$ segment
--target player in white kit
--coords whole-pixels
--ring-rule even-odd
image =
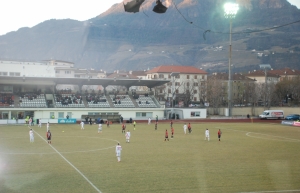
[[[42,123],[40,119],[39,122],[38,127],[42,128],[40,127],[42,127]]]
[[[49,126],[50,126],[48,121],[47,126],[47,132],[49,130]]]
[[[33,143],[34,141],[34,133],[32,129],[30,129],[29,133],[30,139],[30,143]]]
[[[81,129],[84,129],[84,122],[82,120],[80,124],[81,124]]]
[[[129,130],[128,130],[125,135],[126,139],[126,143],[129,143],[130,141],[130,137],[131,135]]]
[[[151,123],[151,118],[149,118],[148,121],[148,125],[152,124]]]
[[[101,122],[98,126],[98,134],[101,133],[102,133],[102,126]]]
[[[117,147],[116,145],[116,151],[115,149],[116,153],[116,154],[118,162],[122,161],[121,160],[121,154],[122,148],[120,144],[118,143]]]
[[[209,131],[207,128],[205,131],[205,140],[208,139],[208,142],[210,140]]]
[[[31,126],[32,124],[32,118],[30,117],[29,119],[28,126]]]
[[[183,127],[184,131],[184,134],[186,134],[187,128],[186,122]]]

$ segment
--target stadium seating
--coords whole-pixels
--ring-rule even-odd
[[[58,108],[84,108],[85,106],[80,95],[68,94],[56,94],[54,95],[55,107]]]
[[[29,93],[31,94],[25,94],[19,97],[20,107],[33,108],[47,108],[47,106],[44,94],[35,94]]]
[[[86,98],[88,106],[88,107],[93,108],[110,108],[110,106],[107,100],[106,96],[102,95],[104,96],[96,95],[98,96],[94,95],[87,95]]]
[[[140,94],[138,99],[136,99],[136,101],[139,107],[144,108],[157,108],[157,106],[154,102],[151,97],[142,95],[141,96]]]
[[[14,95],[12,94],[2,93],[4,94],[0,93],[0,107],[14,107]]]
[[[132,101],[128,95],[110,95],[111,100],[112,99],[114,107],[117,108],[135,108],[135,106]]]

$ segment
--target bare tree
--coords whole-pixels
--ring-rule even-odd
[[[204,81],[200,79],[199,78],[197,82],[195,82],[195,83],[198,88],[198,92],[199,90],[198,94],[201,106],[202,105],[204,105],[207,100],[207,81]]]
[[[195,86],[195,82],[194,79],[187,79],[186,81],[181,83],[183,91],[181,98],[184,102],[184,105],[187,106],[193,101],[195,94],[195,90],[197,91]]]
[[[212,108],[213,106],[214,112],[214,114],[218,114],[218,109],[221,105],[221,104],[225,103],[225,86],[220,79],[219,81],[216,76],[213,75],[209,77],[207,81],[207,100],[209,103]]]
[[[274,89],[274,93],[277,97],[280,103],[282,102],[280,101],[284,101],[290,105],[297,105],[299,104],[300,96],[300,78],[295,78],[297,79],[289,80],[286,79],[276,84]]]

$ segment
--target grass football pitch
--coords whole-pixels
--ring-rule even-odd
[[[125,143],[125,136],[121,133],[121,124],[112,124],[109,129],[104,124],[102,134],[97,133],[98,125],[85,125],[85,129],[81,130],[79,125],[49,125],[52,133],[52,145],[48,144],[46,140],[46,126],[44,125],[40,128],[32,126],[35,136],[34,144],[29,142],[29,127],[24,125],[6,125],[0,126],[0,192],[9,193],[91,193],[95,192],[112,193],[161,193],[235,192],[300,192],[300,128],[267,123],[192,123],[192,133],[185,135],[183,131],[183,123],[174,123],[175,132],[174,139],[170,138],[170,124],[158,123],[158,130],[154,130],[154,124],[138,123],[134,131],[133,125],[127,124],[126,132],[129,128],[131,135],[130,143]],[[122,146],[121,162],[117,162],[115,147],[118,141]],[[206,141],[204,133],[207,127],[210,132],[210,141]],[[170,141],[164,141],[164,133],[168,128]],[[222,132],[221,142],[217,138],[217,132],[220,128]]]

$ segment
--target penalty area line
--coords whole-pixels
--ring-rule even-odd
[[[69,161],[55,148],[50,144],[48,145],[60,156],[72,167],[88,182],[98,193],[102,193],[87,177],[78,169]],[[40,134],[33,130],[40,138],[46,142],[47,142]]]

